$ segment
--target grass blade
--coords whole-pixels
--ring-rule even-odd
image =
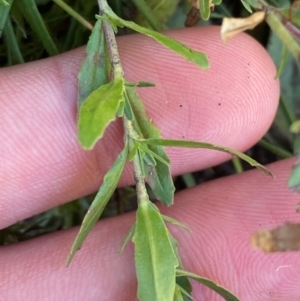
[[[7,19],[9,15],[10,10],[13,2],[13,0],[8,0],[7,3],[9,4],[0,3],[0,38],[1,38],[4,28],[6,25]]]
[[[36,4],[34,0],[18,0],[17,3],[25,18],[32,28],[34,30],[41,40],[46,50],[49,54],[51,56],[53,56],[59,54],[59,52],[50,34],[47,29],[43,20],[37,8]]]
[[[12,55],[19,64],[24,63],[24,59],[20,50],[14,30],[12,25],[10,16],[8,16],[4,30],[4,39],[6,40],[8,48],[8,51],[10,51]]]

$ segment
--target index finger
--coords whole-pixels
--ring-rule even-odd
[[[82,150],[77,141],[76,118],[77,75],[84,53],[83,48],[50,59],[21,66],[2,70],[0,74],[1,95],[0,112],[0,139],[5,142],[0,145],[0,180],[3,184],[0,194],[0,228],[63,203],[95,191],[99,186],[104,175],[122,147],[122,129],[120,121],[113,123],[95,149],[89,152]],[[262,47],[247,35],[239,35],[224,46],[219,37],[219,28],[206,28],[175,31],[168,34],[208,54],[211,65],[210,69],[204,72],[146,37],[135,35],[120,38],[118,41],[126,78],[131,81],[145,80],[157,83],[157,87],[138,90],[144,100],[147,111],[155,124],[161,129],[164,137],[195,139],[224,145],[242,150],[246,149],[256,142],[267,130],[274,116],[277,105],[279,93],[278,83],[274,78],[276,72],[273,63]],[[169,149],[173,174],[178,174],[207,167],[225,161],[229,156],[217,152],[175,149]],[[130,167],[126,169],[120,185],[133,183]]]

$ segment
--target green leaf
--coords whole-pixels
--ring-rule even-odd
[[[184,224],[175,219],[172,218],[168,216],[162,215],[163,220],[164,220],[178,226],[183,228],[188,231],[191,232],[191,230]]]
[[[13,0],[8,0],[7,4],[1,4],[0,7],[0,38],[1,38],[4,28],[6,24],[6,21],[9,15],[10,10],[12,6]]]
[[[156,206],[146,199],[139,204],[137,212],[135,233],[133,237],[133,241],[135,245],[135,260],[138,283],[138,298],[143,301],[152,301],[156,300],[163,301],[173,301],[175,289],[175,272],[178,262],[173,250],[168,231]]]
[[[162,158],[164,162],[169,162],[169,159],[163,147],[159,146],[148,146],[148,149],[153,152],[150,154],[156,153],[156,166],[154,167],[148,166],[148,171],[146,179],[150,186],[154,194],[155,198],[161,201],[168,206],[172,204],[174,199],[174,193],[175,189],[171,175],[170,166],[163,163],[161,159],[157,158]],[[134,88],[130,87],[126,87],[126,92],[132,108],[135,118],[133,122],[134,127],[138,132],[139,136],[146,138],[150,137],[159,138],[161,137],[160,133],[156,126],[150,121],[146,113],[142,102],[139,98]]]
[[[257,161],[246,155],[236,150],[226,147],[208,143],[204,142],[191,141],[187,140],[182,140],[162,139],[147,139],[143,140],[139,140],[139,142],[148,144],[149,145],[155,145],[172,147],[195,148],[199,148],[215,150],[225,152],[230,154],[231,155],[236,156],[250,164],[250,165],[255,167],[263,172],[268,175],[273,177],[274,178],[273,174],[265,167],[257,162]]]
[[[178,41],[159,33],[149,29],[142,27],[138,25],[133,22],[124,20],[120,18],[108,7],[105,12],[112,22],[116,24],[120,27],[124,26],[129,28],[140,33],[148,36],[154,39],[159,43],[171,50],[183,56],[185,59],[194,63],[203,69],[207,69],[209,67],[209,63],[207,58],[205,54],[191,49],[186,46]]]
[[[79,132],[78,134],[80,143],[84,149],[92,149],[95,145],[98,140],[101,139],[107,127],[111,122],[115,120],[118,108],[120,103],[123,99],[123,94],[124,82],[122,78],[117,78],[113,80],[113,81],[101,86],[96,90],[91,93],[82,104],[80,108],[78,123]]]
[[[263,7],[263,6],[260,0],[243,0],[243,2],[247,2],[246,3],[254,8],[258,9],[262,9]]]
[[[136,228],[136,223],[134,223],[130,229],[124,240],[124,241],[120,249],[119,253],[120,255],[123,251],[128,242],[131,240],[135,232]]]
[[[226,289],[224,287],[220,286],[211,280],[207,278],[198,276],[196,274],[181,270],[177,269],[176,271],[177,277],[182,277],[182,276],[190,278],[197,281],[202,284],[208,287],[214,291],[222,297],[227,301],[239,301],[239,299],[232,293]]]
[[[74,242],[70,253],[67,262],[67,266],[70,264],[76,252],[82,245],[85,239],[98,220],[112,195],[116,188],[125,166],[126,161],[128,153],[128,148],[126,144],[125,146],[121,153],[120,153],[110,169],[104,177],[103,182],[88,211],[85,216],[78,234]]]
[[[222,3],[222,0],[213,0],[212,2],[214,3],[212,4],[219,5]]]
[[[79,82],[78,83],[79,87],[78,88],[79,91],[78,96],[78,109],[83,102],[91,93],[102,85],[107,84],[109,80],[108,76],[110,71],[106,48],[106,41],[103,26],[102,20],[98,20],[95,25],[93,30],[90,36],[86,49],[86,56],[81,67],[78,77]]]
[[[193,299],[191,297],[190,295],[192,291],[192,286],[188,278],[186,277],[176,277],[176,284],[178,284],[185,296],[184,297],[185,301],[189,301]],[[173,250],[179,263],[178,267],[180,270],[184,270],[184,268],[179,255],[178,247],[178,243],[170,233],[169,236],[172,244]]]
[[[200,7],[200,11],[202,19],[204,20],[208,20],[210,15],[210,0],[199,0]]]
[[[241,0],[241,2],[245,8],[248,12],[252,13],[252,11],[251,7],[248,3],[247,1],[243,0]]]

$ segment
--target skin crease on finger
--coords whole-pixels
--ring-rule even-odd
[[[171,231],[180,244],[180,251],[185,269],[211,279],[234,292],[243,301],[299,301],[300,297],[299,289],[300,267],[299,252],[292,252],[269,254],[253,249],[250,245],[250,234],[261,228],[273,228],[287,220],[297,222],[299,217],[294,208],[299,201],[299,196],[287,190],[286,181],[295,160],[291,159],[273,164],[269,168],[276,176],[276,181],[256,170],[209,182],[181,192],[176,195],[175,205],[170,208],[164,208],[162,212],[184,223],[192,230],[192,234],[178,227],[170,226]],[[134,213],[129,213],[116,218],[105,219],[99,222],[75,257],[69,269],[64,266],[70,247],[78,229],[62,231],[15,245],[4,247],[0,251],[0,261],[1,271],[0,292],[1,300],[17,301],[21,300],[92,301],[129,301],[136,300],[136,282],[134,274],[133,246],[130,242],[120,257],[117,252],[127,232],[134,221]],[[203,286],[193,283],[195,301],[209,300],[218,301],[224,300]]]
[[[2,70],[0,74],[1,99],[0,104],[0,133],[1,137],[0,152],[0,180],[1,184],[0,199],[0,229],[13,223],[63,203],[95,191],[99,187],[104,174],[115,159],[122,146],[122,131],[120,122],[112,123],[105,136],[93,151],[83,151],[77,141],[76,118],[77,75],[85,51],[81,49],[49,59]],[[241,150],[245,150],[255,143],[269,128],[277,107],[279,95],[279,84],[274,78],[276,72],[273,62],[263,48],[249,36],[241,34],[231,40],[224,46],[221,41],[218,27],[209,27],[167,32],[173,37],[179,39],[194,48],[206,52],[210,61],[211,68],[205,72],[159,45],[149,38],[138,35],[119,38],[118,43],[126,77],[130,81],[144,80],[157,83],[157,87],[140,89],[139,93],[143,98],[150,117],[162,131],[164,137],[184,139],[195,139],[223,145]],[[219,152],[206,150],[168,149],[171,160],[172,174],[178,174],[211,166],[228,159],[228,155]],[[128,166],[121,181],[121,185],[132,183],[133,179],[131,170]]]

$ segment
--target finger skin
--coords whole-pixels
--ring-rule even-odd
[[[299,196],[288,191],[285,184],[294,160],[287,160],[270,165],[270,169],[276,176],[276,181],[256,170],[210,182],[181,192],[176,195],[175,205],[162,211],[166,214],[181,221],[191,228],[192,234],[178,227],[171,226],[171,231],[180,244],[180,251],[185,269],[214,280],[232,291],[243,301],[263,301],[283,300],[298,301],[300,297],[299,287],[300,269],[299,252],[265,254],[250,247],[250,235],[258,229],[275,227],[285,221],[299,221],[299,216],[295,211],[295,207],[299,200]],[[134,212],[119,217],[101,220],[87,239],[80,251],[76,255],[69,269],[64,266],[69,251],[78,229],[63,231],[15,245],[4,247],[0,250],[0,260],[1,272],[0,292],[3,300],[17,301],[22,300],[74,300],[104,300],[127,301],[136,300],[136,280],[134,274],[133,249],[131,242],[120,257],[118,251],[127,232],[134,221]],[[195,301],[207,300],[216,301],[223,300],[201,285],[193,283]]]
[[[0,229],[15,222],[92,192],[99,188],[104,175],[122,148],[123,134],[121,123],[116,122],[110,126],[104,137],[93,151],[83,151],[77,141],[76,118],[77,75],[84,53],[82,48],[50,59],[21,66],[2,70],[0,74],[1,99],[0,104],[0,138],[4,143],[0,143],[0,182],[3,183],[0,193]],[[244,150],[254,144],[268,129],[274,116],[278,102],[279,94],[278,81],[274,79],[276,71],[270,57],[260,45],[247,35],[239,35],[224,46],[219,36],[219,27],[200,28],[170,32],[168,34],[207,54],[212,67],[205,72],[159,45],[149,38],[138,35],[134,35],[118,39],[119,46],[126,77],[129,81],[145,80],[156,83],[158,87],[139,89],[140,94],[144,100],[150,117],[162,131],[164,137],[186,139],[195,139]],[[172,173],[177,174],[199,169],[219,163],[230,157],[226,154],[206,150],[168,149],[172,165]],[[128,166],[121,181],[121,185],[133,183],[131,171]]]

